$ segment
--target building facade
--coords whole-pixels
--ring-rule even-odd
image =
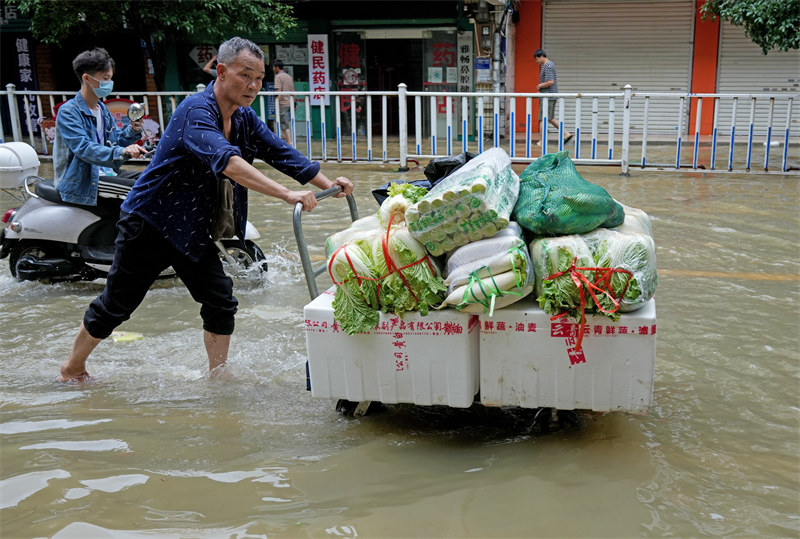
[[[262,46],[269,61],[279,57],[295,80],[298,91],[324,87],[330,90],[394,90],[403,82],[412,91],[480,91],[536,92],[540,68],[533,58],[533,51],[542,47],[557,65],[559,89],[563,92],[619,91],[629,83],[635,92],[739,93],[800,91],[800,51],[762,53],[738,27],[702,19],[698,10],[705,0],[414,0],[354,2],[309,0],[294,3],[298,26],[280,40],[270,35],[244,35]],[[10,6],[2,6],[0,21],[2,53],[2,86],[13,82],[18,88],[64,91],[67,98],[79,88],[69,64],[75,55],[89,46],[105,46],[117,61],[116,88],[122,91],[154,91],[152,67],[138,35],[75,37],[56,47],[37,43],[29,33],[29,24]],[[166,91],[191,90],[212,80],[201,68],[215,54],[217,45],[200,35],[187,42],[167,41]],[[668,133],[676,130],[674,106],[654,98],[650,105],[648,130]],[[312,65],[311,37],[325,37],[325,75]],[[710,132],[714,111],[711,106],[702,107],[702,133]],[[370,127],[358,114],[358,132],[380,129],[381,115],[375,114]],[[396,103],[389,102],[389,133],[398,133]],[[342,113],[365,105],[359,97],[343,100]],[[430,106],[445,107],[443,98],[433,105],[423,100],[422,122],[430,122]],[[684,128],[693,133],[695,100],[686,100],[691,118]],[[409,103],[409,132],[413,132],[416,115],[414,100]],[[632,128],[641,128],[642,110],[632,110]],[[792,127],[800,127],[800,105],[792,116]],[[744,118],[750,111],[743,106],[736,114]],[[521,132],[527,127],[519,121],[514,129]],[[41,116],[52,114],[52,110],[34,111]],[[728,109],[718,111],[719,115],[732,114]],[[567,110],[567,117],[574,117],[575,110]]]

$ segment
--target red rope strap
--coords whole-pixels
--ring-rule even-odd
[[[613,314],[619,310],[620,305],[611,288],[611,283],[614,273],[622,273],[627,274],[625,285],[618,298],[623,298],[632,277],[632,271],[619,268],[585,267],[576,267],[577,257],[575,257],[570,267],[566,270],[551,275],[542,280],[553,280],[568,273],[578,289],[580,301],[581,316],[577,341],[575,350],[581,351],[586,321],[585,311],[586,307],[586,291],[590,295],[598,309],[604,313]],[[614,308],[610,310],[603,308],[595,292],[606,296],[614,303]],[[594,282],[590,281],[581,271],[589,271],[594,272]],[[566,316],[569,312],[564,312],[550,318],[554,320]]]
[[[393,273],[397,272],[405,286],[417,302],[420,302],[418,298],[403,274],[403,270],[426,261],[432,274],[435,275],[435,270],[433,265],[427,254],[423,257],[411,263],[398,268],[395,263],[389,252],[388,242],[390,237],[392,222],[395,216],[392,216],[387,227],[386,235],[382,237],[382,249],[387,268],[387,273],[381,277],[375,278],[367,277],[359,275],[353,265],[346,248],[346,244],[339,247],[331,256],[328,262],[328,271],[332,280],[335,285],[340,285],[350,281],[350,279],[340,282],[337,281],[332,272],[332,264],[338,253],[343,250],[347,262],[357,281],[359,288],[362,286],[362,281],[367,280],[373,281],[378,283],[377,292],[378,299],[380,300],[381,281]]]

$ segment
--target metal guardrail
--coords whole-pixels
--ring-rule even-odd
[[[634,92],[629,84],[620,92],[556,93],[428,92],[408,91],[404,83],[395,91],[273,92],[260,91],[257,100],[262,121],[268,122],[269,99],[274,99],[275,132],[281,132],[279,96],[290,96],[291,143],[312,159],[354,163],[397,163],[402,171],[408,168],[408,162],[469,151],[480,153],[489,147],[504,147],[514,162],[529,162],[550,151],[568,149],[577,164],[619,166],[624,175],[633,167],[640,170],[689,169],[710,172],[765,172],[794,173],[798,166],[798,137],[790,132],[800,121],[793,107],[800,93],[701,94],[674,92]],[[66,100],[72,94],[52,91],[17,91],[11,83],[0,94],[6,96],[10,115],[13,140],[22,140],[22,121],[27,128],[30,144],[36,148],[34,121],[30,104],[42,112],[43,99],[53,111],[56,97]],[[120,92],[112,96],[143,100],[148,117],[153,106],[160,125],[165,126],[179,101],[195,92]],[[650,126],[652,100],[674,102],[676,128],[672,133],[658,132]],[[648,154],[656,137],[662,146],[674,138],[675,147],[673,163],[652,163]],[[556,98],[559,120],[555,148],[548,139],[548,103]],[[533,99],[539,99],[544,118],[541,153],[533,147],[538,118],[534,113]],[[702,106],[710,101],[714,111],[711,135],[701,135]],[[643,110],[642,125],[635,128],[631,125],[631,109]],[[770,162],[772,146],[782,145],[779,167]],[[373,131],[376,109],[380,109],[380,141],[377,145]],[[737,115],[749,103],[749,122],[737,124]],[[564,121],[567,102],[575,115],[568,128]],[[388,135],[389,119],[397,120],[398,135]],[[583,103],[591,102],[591,119],[582,118]],[[569,129],[575,134],[571,143],[565,145],[564,134]],[[641,158],[633,165],[631,153],[638,146]],[[517,100],[525,100],[524,112],[517,112]],[[322,95],[332,103],[311,104]],[[295,105],[302,106],[304,120],[299,120]],[[45,134],[39,133],[39,141],[46,151]],[[729,117],[721,118],[721,109],[731,109]],[[696,119],[693,131],[689,123],[692,110]],[[519,119],[524,118],[524,131],[517,129]],[[335,145],[335,154],[329,155],[329,143]],[[758,155],[762,137],[764,152]],[[683,160],[690,149],[691,161]],[[0,137],[6,140],[1,122]],[[390,105],[397,110],[390,117]],[[413,123],[408,111],[413,107]],[[410,138],[409,125],[415,130]],[[206,87],[198,84],[197,92]],[[19,99],[25,116],[20,113]]]

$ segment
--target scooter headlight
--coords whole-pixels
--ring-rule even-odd
[[[22,230],[22,225],[20,221],[12,221],[10,225],[9,226],[11,230],[15,233],[20,233]]]

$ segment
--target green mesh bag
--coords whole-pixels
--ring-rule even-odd
[[[624,209],[603,188],[587,181],[580,176],[566,150],[543,156],[530,164],[520,175],[520,192],[512,213],[513,220],[517,221],[521,226],[537,235],[562,235],[587,233],[599,227],[616,227],[624,222]]]

